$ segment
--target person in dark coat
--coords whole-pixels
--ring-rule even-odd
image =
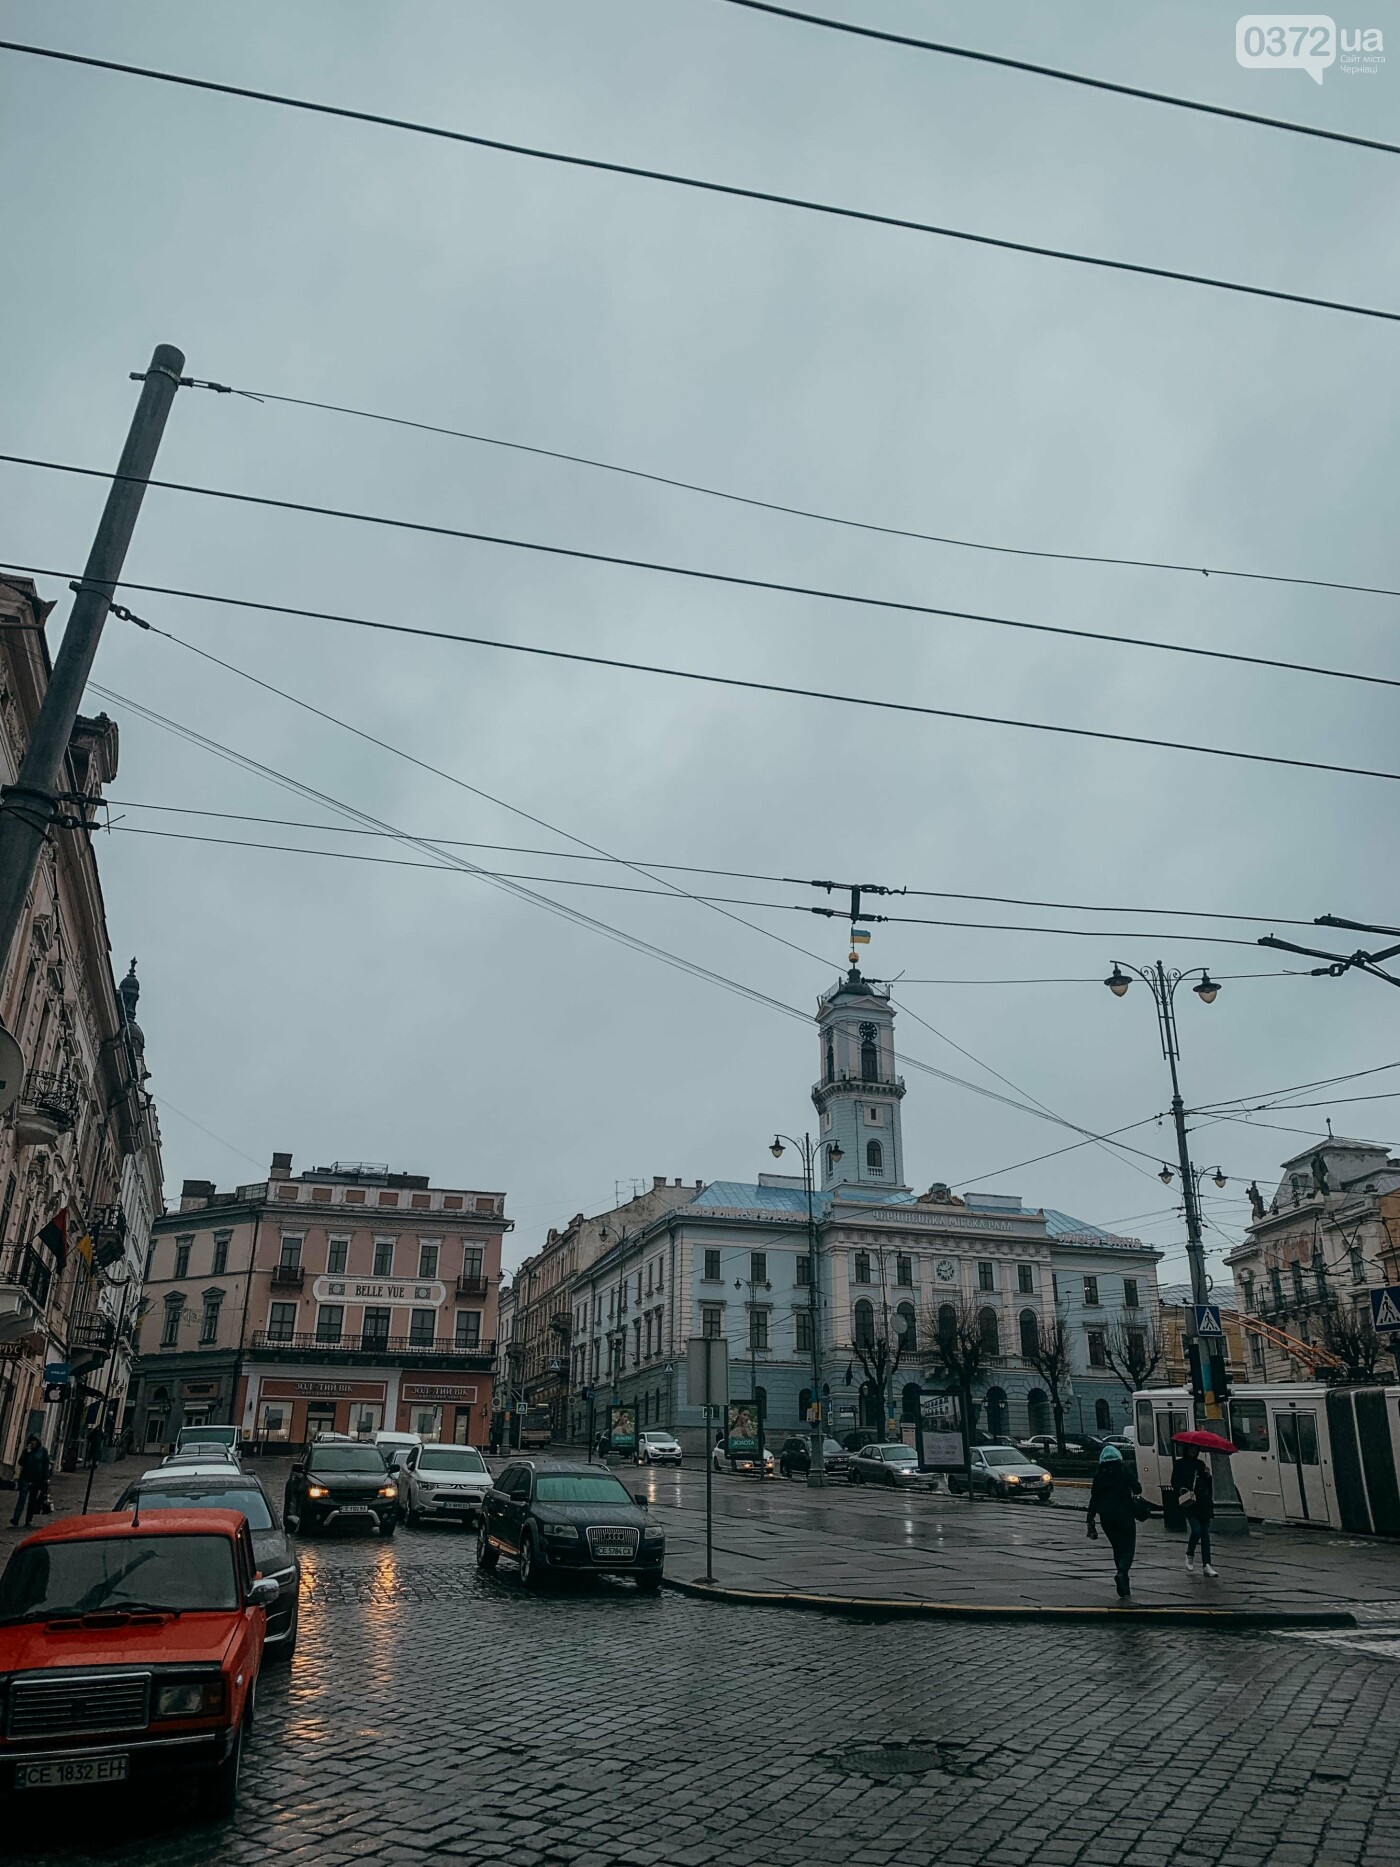
[[[16,1505],[11,1521],[12,1528],[19,1526],[22,1511],[26,1528],[32,1524],[35,1513],[45,1500],[51,1471],[51,1463],[49,1455],[36,1435],[30,1435],[18,1463],[16,1475]]]
[[[1194,1573],[1195,1551],[1200,1547],[1205,1577],[1216,1577],[1217,1571],[1212,1564],[1210,1525],[1213,1515],[1213,1475],[1209,1463],[1202,1457],[1197,1447],[1181,1447],[1172,1468],[1170,1484],[1187,1519],[1189,1534],[1186,1559],[1187,1573]]]
[[[1087,1513],[1087,1532],[1090,1539],[1097,1539],[1097,1524],[1101,1523],[1112,1550],[1115,1563],[1115,1587],[1120,1599],[1130,1594],[1130,1571],[1135,1553],[1137,1521],[1133,1506],[1134,1497],[1140,1495],[1141,1485],[1129,1470],[1116,1447],[1104,1446],[1093,1480]]]

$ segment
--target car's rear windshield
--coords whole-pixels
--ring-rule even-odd
[[[419,1457],[418,1470],[428,1472],[461,1472],[484,1473],[486,1468],[480,1454],[472,1448],[442,1447],[426,1448]]]
[[[182,1447],[192,1444],[215,1444],[234,1445],[237,1437],[237,1429],[230,1426],[214,1426],[202,1428],[182,1428],[178,1437],[178,1444]]]
[[[917,1463],[917,1456],[914,1450],[908,1447],[900,1445],[890,1445],[881,1448],[881,1455],[886,1462],[901,1463]]]
[[[536,1494],[538,1501],[556,1503],[603,1503],[613,1505],[630,1505],[632,1501],[625,1489],[614,1478],[600,1474],[542,1474],[538,1477]]]
[[[221,1509],[241,1512],[247,1519],[251,1530],[260,1531],[271,1529],[274,1525],[265,1496],[256,1485],[229,1486],[209,1485],[205,1486],[153,1484],[139,1491],[139,1513],[144,1514],[173,1509]],[[121,1508],[128,1508],[137,1501],[134,1495]]]
[[[138,1533],[109,1538],[89,1538],[33,1544],[15,1551],[0,1578],[0,1621],[137,1606],[176,1610],[230,1610],[239,1605],[232,1544],[226,1536],[192,1534],[143,1536]]]
[[[383,1474],[384,1460],[379,1451],[371,1445],[331,1445],[313,1447],[308,1467],[315,1472],[358,1472]]]
[[[983,1449],[983,1457],[985,1462],[992,1465],[1024,1465],[1030,1462],[1024,1454],[1013,1448],[990,1447]]]

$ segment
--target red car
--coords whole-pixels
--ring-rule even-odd
[[[227,1815],[235,1801],[244,1736],[251,1728],[269,1602],[275,1598],[276,1582],[258,1578],[247,1520],[234,1510],[107,1513],[56,1520],[19,1544],[0,1576],[0,1794],[8,1798],[39,1790],[134,1782],[174,1773],[193,1778],[205,1814]]]

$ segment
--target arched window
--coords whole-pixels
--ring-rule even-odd
[[[855,1304],[853,1313],[854,1327],[854,1339],[857,1346],[869,1348],[874,1345],[874,1329],[873,1306],[869,1300],[861,1299]]]
[[[994,1386],[987,1389],[985,1400],[987,1431],[993,1439],[1004,1437],[1008,1433],[1009,1411],[1007,1395],[1003,1389]]]
[[[917,1351],[917,1327],[916,1316],[913,1304],[907,1301],[899,1304],[896,1313],[898,1331],[905,1353],[909,1354]]]
[[[921,1387],[916,1381],[904,1385],[901,1396],[902,1400],[901,1417],[904,1422],[917,1423],[920,1416],[920,1407]]]
[[[984,1354],[990,1357],[996,1357],[1000,1355],[999,1322],[996,1311],[988,1306],[979,1311],[978,1322],[979,1336]]]
[[[953,1305],[945,1303],[939,1307],[937,1319],[937,1330],[940,1343],[950,1344],[956,1336],[957,1322],[957,1314]]]
[[[836,1077],[834,1043],[832,1037],[828,1034],[825,1050],[825,1081],[829,1084],[834,1084]]]
[[[1032,1357],[1038,1353],[1039,1345],[1038,1319],[1034,1310],[1028,1308],[1021,1311],[1019,1317],[1019,1327],[1021,1354],[1025,1357]]]
[[[1111,1410],[1107,1400],[1100,1398],[1095,1402],[1095,1419],[1096,1429],[1100,1431],[1108,1431],[1111,1427]]]
[[[866,1145],[866,1163],[868,1172],[878,1174],[883,1172],[883,1152],[881,1143],[877,1140],[872,1139]]]
[[[809,1410],[812,1404],[812,1391],[809,1387],[805,1387],[799,1392],[798,1403],[798,1415],[799,1423],[805,1425],[809,1423],[808,1418]]]
[[[1053,1430],[1051,1410],[1047,1395],[1041,1389],[1032,1389],[1027,1397],[1028,1419],[1030,1433],[1038,1435],[1044,1434]]]
[[[861,1043],[860,1057],[861,1067],[861,1080],[868,1082],[877,1082],[879,1078],[879,1060],[875,1025],[865,1024],[860,1027]]]

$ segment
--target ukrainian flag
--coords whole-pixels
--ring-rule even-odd
[[[870,944],[871,935],[868,929],[853,926],[851,934],[851,942],[853,946]]]

